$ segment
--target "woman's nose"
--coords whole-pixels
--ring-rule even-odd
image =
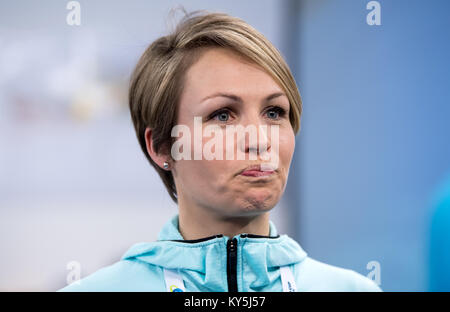
[[[255,114],[243,119],[243,121],[241,125],[243,132],[238,131],[238,149],[246,155],[248,154],[254,157],[250,159],[256,160],[258,155],[260,155],[270,150],[270,139],[268,135],[270,129],[268,125],[266,124]]]

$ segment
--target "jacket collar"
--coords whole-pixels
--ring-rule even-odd
[[[195,271],[205,276],[205,282],[218,283],[217,278],[219,271],[226,267],[227,248],[226,248],[229,237],[221,235],[201,239],[196,242],[184,241],[182,236],[178,230],[178,215],[176,215],[165,224],[160,232],[156,242],[144,242],[135,244],[123,255],[122,260],[137,260],[169,269],[177,269]],[[270,221],[270,237],[263,236],[256,238],[252,236],[244,238],[242,234],[234,236],[238,242],[238,251],[248,270],[252,272],[259,272],[251,286],[260,287],[271,283],[268,273],[271,268],[294,264],[302,261],[307,257],[307,253],[292,239],[286,235],[278,235],[274,224]]]

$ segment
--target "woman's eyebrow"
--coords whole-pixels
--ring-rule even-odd
[[[208,96],[202,99],[201,102],[202,102],[208,99],[216,97],[225,97],[233,100],[237,102],[242,103],[243,102],[242,98],[239,97],[235,95],[221,92],[219,92]],[[280,96],[286,96],[285,93],[281,92],[277,92],[267,96],[264,100],[265,102],[269,101]]]

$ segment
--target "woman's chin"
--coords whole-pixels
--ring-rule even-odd
[[[277,203],[279,199],[278,193],[274,192],[273,190],[263,189],[256,189],[254,190],[250,190],[240,199],[239,208],[240,211],[245,214],[254,214],[263,213],[271,210]]]

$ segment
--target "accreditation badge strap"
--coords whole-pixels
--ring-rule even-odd
[[[283,292],[296,292],[297,290],[295,280],[291,269],[287,266],[284,266],[280,267],[281,280],[282,282]]]
[[[183,280],[178,272],[178,270],[174,269],[165,269],[164,267],[164,279],[165,277],[166,290],[169,292],[185,292],[185,289]]]

